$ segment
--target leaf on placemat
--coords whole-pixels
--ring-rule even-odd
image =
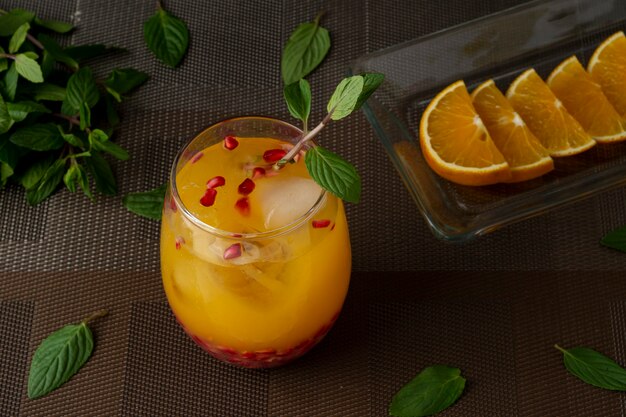
[[[63,34],[71,31],[74,27],[72,24],[60,21],[52,20],[46,20],[35,17],[34,20],[34,24],[41,27],[51,30],[55,32]]]
[[[339,156],[324,148],[317,146],[308,150],[305,155],[305,162],[307,169],[313,180],[323,188],[329,191],[345,201],[356,203],[360,200],[361,186],[361,180],[354,166],[344,160]]]
[[[358,75],[343,79],[336,88],[327,105],[327,110],[331,115],[331,120],[339,120],[351,114],[355,109],[355,107],[363,90],[364,84],[364,78]]]
[[[96,83],[91,70],[87,67],[83,67],[72,75],[68,81],[66,91],[66,97],[64,102],[75,112],[79,112],[82,107],[92,108],[97,103],[100,97]]]
[[[610,232],[601,239],[600,243],[605,246],[622,252],[626,252],[626,227],[622,227],[617,229]]]
[[[33,163],[28,167],[19,180],[21,185],[27,190],[31,189],[36,186],[45,174],[55,160],[52,154],[48,154],[42,157],[35,157]]]
[[[0,134],[8,131],[13,124],[14,120],[10,115],[7,104],[6,104],[1,95],[0,96]]]
[[[446,409],[456,402],[463,392],[466,380],[461,375],[460,369],[441,365],[436,365],[424,369],[411,381],[400,390],[393,398],[389,408],[389,415],[397,417],[418,417],[434,415]]]
[[[126,68],[122,69],[114,69],[107,78],[105,82],[108,91],[115,97],[117,101],[121,101],[121,95],[126,94],[145,83],[149,77],[146,73],[130,68]]]
[[[65,64],[69,67],[74,70],[78,70],[79,66],[77,62],[70,56],[66,53],[56,40],[49,36],[44,34],[39,34],[38,39],[42,44],[45,48],[45,50],[54,60]]]
[[[8,112],[11,118],[15,122],[19,122],[24,120],[29,114],[34,113],[50,113],[49,109],[43,105],[39,103],[31,101],[22,101],[14,103],[7,103]],[[0,131],[1,134],[1,128]]]
[[[33,20],[34,16],[32,12],[21,9],[12,9],[7,13],[0,16],[0,37],[8,37],[13,35],[17,29],[25,23],[29,23]]]
[[[128,152],[118,145],[110,141],[108,135],[103,131],[99,129],[95,129],[89,133],[88,139],[90,144],[92,148],[98,151],[102,151],[108,153],[117,159],[123,160],[127,160],[129,156]]]
[[[123,197],[123,205],[130,211],[141,216],[151,219],[160,220],[167,186],[165,184],[157,188],[147,192],[129,193]]]
[[[155,55],[160,60],[172,68],[177,66],[185,54],[188,46],[189,39],[189,35],[187,27],[183,21],[172,15],[162,8],[159,8],[155,14],[144,24],[144,38],[148,47]]]
[[[293,83],[304,77],[314,70],[323,60],[329,51],[331,43],[328,30],[319,25],[320,15],[313,22],[300,24],[291,35],[286,44],[282,54],[281,63],[281,70],[284,83],[288,85]]]
[[[592,349],[581,347],[577,347],[569,349],[564,349],[557,345],[554,347],[563,353],[563,361],[566,368],[569,372],[588,384],[609,390],[622,391],[626,391],[626,370],[606,356]]]
[[[16,145],[37,151],[42,151],[58,149],[62,147],[64,143],[64,141],[56,125],[51,123],[39,123],[23,127],[15,131],[10,137],[10,141]]]
[[[35,352],[30,367],[28,382],[28,398],[33,399],[42,397],[64,384],[82,367],[92,354],[94,342],[92,333],[88,326],[88,322],[107,313],[101,310],[78,324],[67,325],[59,329],[44,339]]]
[[[23,23],[14,33],[10,40],[8,49],[10,54],[16,53],[20,48],[25,40],[27,35],[30,28],[29,23]]]
[[[356,104],[354,108],[356,110],[360,109],[363,104],[376,90],[380,86],[384,80],[385,76],[380,73],[366,73],[361,75],[364,80],[363,88],[360,94]]]
[[[4,93],[6,94],[6,98],[10,100],[14,100],[16,94],[18,82],[18,73],[16,68],[16,64],[14,61],[10,66],[8,70],[4,75]]]
[[[310,115],[311,105],[311,92],[309,83],[304,79],[300,79],[299,81],[285,86],[283,92],[290,114],[294,117],[302,121],[306,124]]]
[[[29,93],[33,94],[33,98],[37,101],[63,101],[66,96],[66,89],[57,85],[48,83],[41,83],[43,84],[31,85],[26,89]]]
[[[108,162],[97,152],[92,152],[91,157],[86,159],[85,163],[96,184],[96,189],[103,194],[108,195],[115,195],[117,192],[117,187],[114,175]]]
[[[82,45],[70,46],[64,49],[64,52],[73,59],[79,62],[95,58],[99,58],[108,53],[123,52],[128,51],[123,48],[113,47],[109,47],[105,45],[101,44],[88,44],[86,45]]]
[[[37,205],[51,195],[56,189],[61,182],[65,171],[65,160],[59,159],[54,162],[46,171],[38,183],[33,187],[26,191],[26,196],[27,200],[30,205]]]

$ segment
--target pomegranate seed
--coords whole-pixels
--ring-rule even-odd
[[[259,167],[255,167],[252,172],[252,179],[256,179],[265,176],[266,172],[267,171],[263,168]]]
[[[250,210],[249,201],[247,197],[242,197],[236,202],[235,206],[243,216],[248,216],[250,212]]]
[[[203,206],[208,207],[212,206],[214,204],[217,193],[217,190],[216,190],[212,188],[208,188],[202,198],[201,197],[200,202]]]
[[[218,187],[226,185],[225,184],[225,178],[221,176],[216,176],[209,180],[206,184],[207,188],[214,188]]]
[[[197,161],[203,157],[203,153],[201,152],[197,152],[192,158],[190,162],[193,164],[197,162]]]
[[[233,259],[241,256],[242,252],[242,246],[239,242],[230,246],[224,251],[223,258],[226,260]]]
[[[268,163],[273,163],[278,161],[283,158],[286,154],[287,153],[285,150],[281,149],[271,149],[264,152],[263,157],[264,161]]]
[[[322,219],[324,220],[313,220],[312,223],[313,228],[325,228],[329,226],[331,222],[327,219]]]
[[[180,237],[176,237],[175,241],[175,245],[177,250],[180,250],[181,246],[186,243],[185,242],[184,238],[179,236]]]
[[[247,178],[239,185],[238,190],[239,194],[246,196],[250,194],[254,189],[255,188],[255,184],[251,179]]]
[[[239,144],[239,143],[235,137],[231,136],[226,136],[224,139],[224,147],[228,150],[234,150]]]

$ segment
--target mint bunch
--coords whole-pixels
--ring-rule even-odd
[[[38,204],[55,192],[62,183],[73,193],[79,189],[89,198],[93,198],[92,189],[111,196],[117,192],[116,181],[106,155],[123,161],[129,158],[128,152],[112,141],[114,130],[120,121],[116,106],[129,93],[149,79],[147,74],[130,68],[119,68],[102,78],[97,78],[87,64],[90,60],[121,49],[98,44],[64,47],[57,41],[59,34],[66,34],[74,29],[70,23],[40,19],[32,12],[20,9],[8,11],[0,10],[0,188],[11,182],[21,185],[26,191],[27,201],[32,205]]]

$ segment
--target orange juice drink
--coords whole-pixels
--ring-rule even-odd
[[[230,119],[208,129],[190,143],[175,162],[164,207],[161,235],[161,265],[164,288],[171,308],[183,328],[200,346],[219,359],[246,367],[271,367],[285,363],[303,354],[324,337],[339,314],[347,292],[351,268],[351,254],[346,220],[342,201],[320,188],[308,175],[302,153],[296,163],[289,163],[277,171],[271,166],[282,158],[300,133],[298,129],[273,119],[257,118]]]

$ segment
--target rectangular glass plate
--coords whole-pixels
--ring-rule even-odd
[[[537,179],[520,183],[478,187],[471,187],[454,184],[436,175],[423,159],[418,140],[419,121],[426,106],[437,93],[456,80],[464,79],[469,91],[487,79],[492,78],[504,93],[514,78],[528,68],[534,67],[544,79],[564,59],[575,54],[585,66],[596,47],[606,38],[617,31],[626,29],[626,0],[543,0],[534,1],[359,58],[352,67],[352,73],[379,72],[386,74],[385,82],[363,108],[368,118],[421,212],[436,236],[448,240],[462,241],[490,232],[500,227],[538,214],[552,208],[587,197],[626,183],[626,142],[594,146],[591,150],[575,156],[555,159],[555,171]]]

